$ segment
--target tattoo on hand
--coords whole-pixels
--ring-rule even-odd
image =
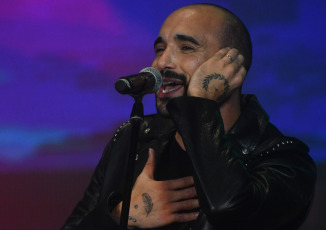
[[[150,194],[144,193],[142,195],[143,201],[145,205],[145,210],[148,217],[149,214],[152,210],[153,206],[152,199],[149,195]]]
[[[213,73],[215,74],[211,74],[207,76],[206,76],[203,82],[203,87],[207,92],[208,90],[208,86],[211,80],[216,79],[220,80],[224,80],[224,90],[223,94],[218,97],[218,101],[219,100],[225,97],[229,90],[230,89],[228,80],[223,76],[224,75]],[[215,87],[215,92],[218,91],[217,87],[216,89]]]

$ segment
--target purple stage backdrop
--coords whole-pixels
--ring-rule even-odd
[[[114,91],[114,83],[119,77],[139,72],[142,68],[150,66],[154,56],[153,43],[166,16],[183,5],[201,2],[192,0],[170,1],[84,0],[0,0],[0,7],[0,230],[26,229],[58,230],[82,194],[108,140],[119,125],[128,120],[133,100],[128,96],[123,96]],[[225,0],[204,2],[216,3],[228,8],[241,17],[252,35],[254,51],[253,64],[243,89],[244,93],[256,94],[264,108],[269,113],[271,121],[282,130],[284,134],[298,137],[310,146],[313,159],[318,163],[319,173],[315,202],[310,216],[302,229],[317,230],[325,227],[326,199],[323,195],[326,191],[326,124],[325,120],[326,108],[326,31],[326,2],[322,0],[276,0],[272,1],[250,0],[245,1]],[[144,97],[145,114],[155,113],[153,94]]]

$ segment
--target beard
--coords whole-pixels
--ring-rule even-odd
[[[166,107],[169,101],[176,97],[159,97],[157,92],[155,93],[156,101],[156,108],[158,113],[164,117],[170,117],[169,113]],[[169,70],[160,71],[164,80],[164,77],[171,79],[176,79],[181,80],[184,86],[184,94],[181,96],[185,96],[187,93],[187,83],[186,85],[187,80],[186,76],[183,74],[179,74],[175,72]]]
[[[167,118],[170,117],[169,113],[166,107],[167,103],[173,98],[167,97],[169,98],[158,98],[157,94],[156,96],[156,109],[158,113],[162,116]]]

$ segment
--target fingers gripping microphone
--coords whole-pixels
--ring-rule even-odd
[[[139,95],[143,95],[153,93],[159,89],[161,87],[162,83],[162,76],[158,70],[152,67],[148,67],[143,69],[137,74],[131,75],[126,77],[122,77],[117,80],[115,84],[115,89],[121,94]]]

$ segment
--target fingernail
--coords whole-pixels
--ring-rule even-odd
[[[232,48],[230,47],[226,47],[226,48],[229,52]]]

